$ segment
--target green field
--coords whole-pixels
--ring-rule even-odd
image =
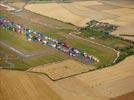
[[[63,59],[67,59],[66,55],[64,58],[62,55],[62,58],[60,54],[56,52],[57,53],[50,54],[46,56],[47,55],[36,56],[38,57],[24,58],[19,56],[15,53],[7,48],[3,46],[0,46],[0,67],[11,69],[22,70],[27,70],[28,68],[37,66],[50,63],[65,60]]]
[[[90,38],[92,37],[93,38],[92,41],[94,41],[94,42],[102,44],[115,49],[119,51],[120,53],[120,55],[116,61],[116,63],[117,63],[121,61],[127,57],[133,55],[134,55],[134,43],[131,41],[124,40],[120,38],[112,36],[113,35],[110,35],[111,30],[109,29],[104,29],[102,30],[88,27],[91,25],[88,26],[84,28],[81,28],[80,33],[78,36],[85,38],[88,40],[91,40]]]
[[[28,53],[37,52],[41,51],[46,50],[49,48],[44,46],[43,46],[38,43],[28,42],[25,37],[24,35],[18,36],[20,35],[14,32],[11,32],[0,28],[0,41],[2,41],[7,44],[10,45],[10,46],[15,48],[20,51],[24,53]]]
[[[108,28],[104,29],[105,28],[101,28],[95,29],[97,28],[92,28],[88,27],[91,25],[89,23],[89,26],[85,27],[80,29],[80,34],[78,34],[79,36],[90,40],[91,37],[93,37],[95,38],[91,40],[93,41],[101,44],[103,44],[116,49],[121,48],[123,48],[133,45],[131,42],[123,40],[119,38],[111,36],[110,34],[113,30]]]
[[[82,40],[77,39],[69,36],[69,35],[67,34],[71,32],[75,30],[65,29],[56,29],[48,27],[46,27],[40,24],[33,22],[29,20],[29,21],[25,19],[24,20],[21,16],[21,18],[17,16],[12,15],[9,13],[5,12],[1,12],[1,15],[15,22],[25,26],[28,28],[44,33],[50,36],[51,37],[56,38],[65,42],[71,46],[81,50],[81,51],[89,53],[91,55],[93,55],[99,59],[101,61],[98,63],[93,65],[100,67],[104,67],[102,66],[111,64],[116,57],[116,55],[115,51],[114,51],[110,49],[102,47],[104,46],[97,45],[93,43]],[[13,41],[15,36],[10,36],[10,37],[6,35],[5,35],[3,36],[2,36],[1,40],[2,40],[11,44],[12,45],[13,45],[19,49],[20,48],[25,48],[24,45],[20,45],[18,44],[23,42],[21,41],[24,41],[28,47],[26,47],[26,50],[28,50],[32,51],[33,44],[34,45],[38,45],[37,48],[33,48],[33,51],[35,50],[35,51],[39,49],[40,51],[43,48],[44,51],[44,48],[47,49],[45,48],[47,47],[42,47],[40,44],[36,43],[27,43],[24,38],[24,36],[22,40],[18,39],[16,43]],[[9,32],[5,32],[7,33],[11,35],[13,34]],[[50,59],[49,59],[47,60],[52,60]],[[30,46],[31,44],[31,48]],[[9,16],[11,17],[8,17]],[[18,46],[19,45],[19,48]],[[61,57],[62,59],[62,56]],[[30,63],[31,65],[31,62]]]

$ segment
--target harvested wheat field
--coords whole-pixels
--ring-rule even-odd
[[[85,26],[85,23],[89,22],[91,20],[90,17],[81,16],[81,13],[83,13],[79,10],[87,9],[83,6],[92,5],[100,5],[101,3],[94,1],[85,1],[83,2],[78,2],[63,4],[65,3],[61,3],[59,4],[55,3],[39,4],[30,4],[26,6],[25,5],[25,9],[29,10],[36,13],[46,16],[59,20],[63,21],[64,22],[71,23],[77,26]],[[74,9],[74,11],[76,6],[77,8],[77,6],[81,8],[77,9],[76,9],[80,15],[75,14],[75,12],[73,11],[69,11],[73,9],[67,10],[71,7],[69,6],[75,6]],[[89,11],[90,14],[90,12],[92,13],[93,11]],[[37,8],[39,9],[36,9]]]
[[[21,9],[22,8],[25,6],[25,2],[15,2],[13,3],[9,3],[9,5],[14,7],[17,8]]]
[[[42,79],[36,74],[36,75],[34,74],[25,72],[17,71],[0,70],[0,100],[62,100]]]
[[[133,100],[134,96],[134,92],[132,92],[127,94],[114,98],[110,99],[112,100]]]
[[[73,77],[68,78],[57,81],[55,81],[55,85],[61,90],[56,92],[59,93],[61,92],[61,95],[64,96],[65,100],[69,100],[73,98],[73,100],[124,100],[124,98],[129,98],[129,100],[133,100],[134,96],[134,86],[133,88],[134,80],[134,67],[133,69],[134,56],[130,56],[132,57],[129,57],[122,62],[118,64],[108,68],[101,69],[96,71],[90,72]],[[55,91],[55,87],[51,87],[54,89]],[[50,82],[49,84],[51,84]],[[72,87],[74,88],[71,88]]]
[[[81,2],[64,3],[56,3],[38,4],[29,4],[25,6],[25,9],[29,10],[36,13],[46,16],[59,20],[63,21],[64,22],[71,23],[77,26],[85,26],[87,22],[88,22],[92,19],[94,19],[100,21],[106,20],[106,21],[110,23],[114,23],[114,20],[120,19],[121,20],[117,23],[114,24],[121,25],[122,25],[121,22],[125,20],[126,24],[128,22],[129,24],[132,20],[130,19],[133,18],[134,10],[128,7],[129,8],[123,8],[119,6],[114,5],[106,4],[102,2],[96,1],[79,1]],[[132,17],[130,18],[125,18],[127,17]],[[113,22],[110,21],[113,20]]]
[[[0,85],[0,100],[51,100],[127,100],[124,98],[129,98],[129,100],[133,100],[134,90],[133,83],[134,85],[134,67],[133,69],[134,56],[131,56],[126,59],[122,62],[118,64],[111,67],[102,69],[95,71],[90,72],[76,76],[58,80],[59,81],[52,81],[50,78],[43,74],[34,73],[17,71],[2,70],[1,68],[0,72],[0,80],[1,78]]]
[[[29,5],[25,6],[25,9],[29,10],[36,13],[56,19],[64,22],[73,24],[77,26],[82,26],[80,27],[87,25],[85,24],[91,20],[91,19],[102,20],[108,18],[115,18],[116,16],[109,15],[102,12],[93,10],[88,8],[87,6],[95,6],[102,5],[102,3],[95,1],[79,1],[81,2],[65,3],[61,3],[59,4],[55,3],[39,4],[27,4]],[[39,9],[36,9],[37,8]]]
[[[123,34],[121,33],[129,34],[133,33],[132,34],[134,35],[134,29],[132,29],[132,32],[130,33],[130,32],[126,30],[124,31],[122,27],[127,27],[131,25],[134,27],[132,24],[133,22],[134,24],[134,10],[130,7],[133,7],[133,3],[134,5],[133,1],[131,1],[132,3],[126,3],[125,8],[124,6],[124,2],[116,5],[115,1],[111,2],[111,5],[110,3],[103,0],[99,1],[93,0],[95,1],[83,1],[68,3],[55,3],[37,4],[29,4],[25,6],[25,10],[26,8],[28,10],[44,16],[45,16],[62,21],[63,22],[70,23],[77,26],[81,27],[86,26],[86,23],[94,19],[100,21],[109,23],[114,24],[120,26],[120,29],[116,31],[119,31],[111,34],[116,36],[120,36],[117,34]],[[123,38],[131,40],[134,40],[133,39],[124,37]]]
[[[130,24],[126,26],[127,25],[117,28],[119,29],[111,33],[112,35],[122,37],[123,39],[127,39],[133,41],[134,41],[134,23]],[[133,19],[134,21],[134,18]]]
[[[54,80],[55,80],[66,77],[77,74],[89,71],[90,70],[94,69],[94,66],[86,65],[74,60],[65,60],[60,62],[49,64],[44,65],[32,68],[31,67],[28,71],[43,73],[44,73],[46,74]]]
[[[65,22],[69,23],[73,23],[75,25],[83,25],[87,22],[91,20],[89,18],[85,18],[81,16],[76,15],[63,8],[62,6],[56,3],[51,4],[51,3],[49,4],[30,4],[26,6],[25,5],[25,9],[29,10],[33,12],[35,12],[42,15],[47,16],[51,18],[52,18]]]
[[[96,97],[92,91],[89,91],[88,87],[85,87],[85,85],[75,79],[68,80],[65,84],[59,83],[60,82],[50,80],[47,76],[39,74],[35,73],[37,74],[26,72],[16,71],[4,70],[0,70],[0,80],[1,78],[0,85],[0,100],[91,100],[108,100],[108,99],[101,97]],[[65,86],[66,88],[62,87]],[[69,83],[69,87],[68,85]],[[77,95],[78,94],[80,95]]]
[[[112,5],[124,8],[129,8],[127,7],[131,8],[134,8],[134,4],[133,0],[101,0],[101,2],[111,5]]]
[[[110,98],[114,98],[131,92],[134,92],[134,87],[132,86],[134,83],[134,56],[132,56],[126,59],[122,62],[118,64],[108,68],[104,68],[104,69],[92,72],[90,72],[76,77],[86,84],[88,84],[88,86],[94,89],[96,93],[97,93],[106,97]]]

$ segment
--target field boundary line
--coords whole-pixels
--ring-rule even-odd
[[[65,79],[72,77],[74,77],[78,75],[79,75],[90,72],[95,70],[97,69],[89,69],[89,70],[78,73],[76,73],[72,75],[70,75],[63,77],[55,79],[50,76],[46,73],[41,72],[31,71],[28,70],[27,72],[33,73],[42,74],[46,76],[53,81],[57,81]]]

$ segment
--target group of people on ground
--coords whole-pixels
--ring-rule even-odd
[[[23,26],[24,25],[17,24],[11,21],[4,18],[5,17],[0,17],[0,27],[9,31],[17,32],[21,37],[21,35],[25,35],[25,36],[28,41],[38,42],[43,45],[52,47],[56,49],[69,55],[70,56],[75,57],[79,59],[84,63],[89,64],[95,61],[95,62],[99,62],[99,60],[95,57],[85,52],[83,52],[75,48],[69,46],[68,44],[57,39],[52,38],[47,35],[46,34],[34,31]]]

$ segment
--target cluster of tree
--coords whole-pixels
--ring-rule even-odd
[[[95,20],[93,20],[88,23],[86,24],[89,25],[80,29],[81,33],[80,35],[84,37],[88,37],[86,38],[93,36],[99,36],[101,38],[105,38],[109,36],[109,33],[117,29],[117,26],[109,24],[110,23],[105,23],[99,22]]]
[[[134,55],[134,46],[130,46],[130,47],[123,48],[119,50],[121,52],[119,57],[116,62],[117,63],[121,61],[127,57],[131,55]]]

